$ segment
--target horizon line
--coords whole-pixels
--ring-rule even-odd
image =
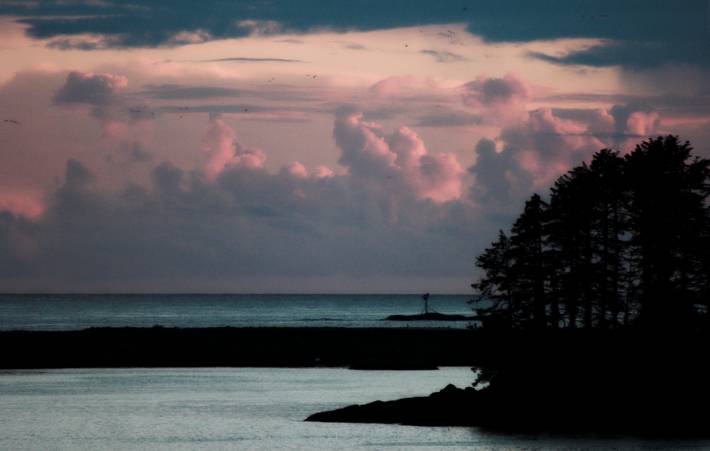
[[[408,296],[412,295],[420,296],[424,294],[419,292],[381,293],[354,293],[302,292],[88,292],[81,292],[0,292],[0,296],[15,295],[59,295],[63,296],[76,295],[167,295],[171,296],[184,295],[203,295],[226,296],[252,296],[256,295],[267,296],[285,295],[298,296]],[[429,292],[430,296],[477,296],[473,293],[436,293]]]

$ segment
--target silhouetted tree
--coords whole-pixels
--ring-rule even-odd
[[[592,326],[593,293],[592,276],[592,241],[593,187],[591,172],[585,164],[575,168],[559,178],[551,189],[551,199],[547,225],[545,230],[549,251],[550,270],[555,281],[555,296],[565,307],[568,327],[573,328],[577,327],[580,307],[584,315],[583,322],[586,328]]]
[[[525,204],[524,210],[512,227],[510,240],[511,272],[511,296],[513,304],[518,311],[518,324],[538,328],[546,327],[546,279],[544,249],[545,244],[544,231],[544,223],[548,206],[538,194],[534,194]]]
[[[498,315],[514,327],[591,327],[607,328],[636,323],[654,327],[692,324],[693,319],[709,321],[710,295],[710,160],[694,157],[689,143],[680,143],[675,135],[645,140],[623,158],[615,151],[604,149],[593,155],[590,165],[582,164],[558,178],[551,189],[549,206],[537,193],[526,202],[523,212],[515,222],[509,238],[501,231],[498,240],[476,260],[483,272],[482,279],[472,287],[494,304],[483,312],[488,315]]]
[[[618,325],[620,312],[624,311],[625,286],[628,280],[627,244],[624,239],[626,228],[626,217],[627,189],[623,174],[624,161],[617,152],[608,149],[604,149],[594,154],[590,165],[591,181],[593,191],[592,198],[592,244],[594,257],[593,268],[594,291],[597,305],[597,325],[601,328]]]
[[[512,302],[511,269],[512,264],[510,250],[510,241],[506,234],[501,230],[497,240],[493,242],[489,248],[485,249],[483,253],[477,257],[476,265],[484,270],[484,276],[471,286],[486,300],[492,302],[490,306],[476,309],[480,317],[493,318],[502,326],[511,327],[514,323],[517,310]]]
[[[692,148],[688,142],[680,143],[676,136],[667,136],[641,142],[625,159],[625,175],[629,188],[629,228],[635,261],[640,303],[640,320],[652,324],[683,323],[694,314],[695,294],[706,276],[700,269],[700,261],[709,249],[698,252],[703,243],[704,232],[707,228],[707,211],[705,203],[708,182],[710,161],[691,156]]]

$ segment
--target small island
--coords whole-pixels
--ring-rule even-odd
[[[473,321],[477,318],[471,316],[456,314],[447,314],[435,312],[430,312],[426,313],[407,315],[402,314],[390,315],[384,319],[388,321]]]
[[[398,314],[390,315],[385,318],[386,321],[472,321],[476,320],[476,317],[468,315],[454,314],[447,314],[431,311],[429,309],[429,302],[430,294],[426,292],[422,297],[424,304],[424,309],[423,313],[415,314]]]

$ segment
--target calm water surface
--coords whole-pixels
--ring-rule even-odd
[[[206,295],[200,294],[164,295],[156,294],[134,295],[18,295],[0,294],[0,330],[18,329],[33,330],[67,330],[91,327],[116,327],[125,326],[148,327],[155,325],[185,327],[244,326],[254,327],[263,326],[298,327],[320,326],[337,327],[465,327],[467,322],[417,322],[413,323],[382,321],[386,316],[393,314],[415,314],[423,312],[423,304],[420,295]],[[471,296],[431,295],[430,309],[444,313],[471,315],[471,309],[467,302]]]
[[[703,448],[710,442],[647,442],[635,439],[607,438],[491,435],[472,428],[435,428],[382,425],[309,423],[301,421],[310,413],[354,403],[427,394],[450,383],[463,387],[471,382],[471,371],[465,368],[445,368],[439,371],[354,371],[343,369],[200,368],[196,369],[104,369],[0,372],[0,450],[113,450],[136,449],[182,450],[203,449],[329,449],[518,449]]]

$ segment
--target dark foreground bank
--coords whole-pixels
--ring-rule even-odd
[[[710,436],[710,372],[707,353],[708,333],[589,333],[578,332],[520,336],[516,342],[502,342],[502,354],[496,359],[489,359],[482,373],[482,385],[459,388],[451,386],[429,396],[357,405],[311,415],[307,421],[378,423],[436,426],[474,426],[510,432],[543,431],[570,433],[602,433],[681,437],[686,436]]]
[[[204,366],[255,367],[285,367],[337,366],[372,369],[416,369],[443,366],[467,366],[476,364],[476,345],[475,331],[455,329],[350,328],[175,328],[154,327],[150,328],[95,328],[76,331],[0,331],[0,368],[9,369],[24,368],[147,367],[197,367]]]

